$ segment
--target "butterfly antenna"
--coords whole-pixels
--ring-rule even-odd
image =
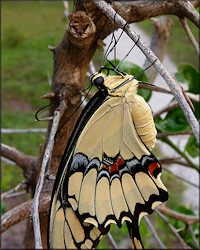
[[[138,77],[151,67],[157,60],[156,58],[153,62],[154,63],[152,63],[145,69],[143,71],[133,78],[134,79],[138,78]]]
[[[114,66],[116,63],[116,46],[118,41],[117,39],[117,42],[115,38],[114,51]],[[115,11],[114,20],[114,31],[112,32],[115,32],[115,28],[116,24],[115,21],[116,16],[116,12]]]
[[[90,87],[91,85],[90,86],[82,91],[79,92],[75,94],[64,98],[59,100],[59,101],[54,102],[43,107],[38,110],[35,114],[35,118],[37,121],[41,121],[40,120],[38,117],[38,113],[42,110],[46,108],[55,104],[61,103],[60,102],[60,101],[69,99],[70,98],[80,94],[83,93],[90,88],[91,89]]]
[[[114,64],[110,61],[107,59],[106,59],[111,65],[113,68],[114,69],[110,69],[121,75],[122,77],[126,75],[127,73],[124,72],[119,70],[120,69],[116,69]]]
[[[113,42],[113,40],[116,40],[115,37],[113,28],[108,18],[107,17],[107,21],[109,25],[112,32],[111,42],[110,43],[106,50],[106,51],[102,60],[101,66],[102,66],[105,60],[105,59],[110,53],[109,49],[111,45]]]
[[[154,64],[157,59],[152,63],[144,70],[136,76],[133,77],[126,80],[119,85],[115,88],[111,90],[111,92],[115,92],[115,91],[123,86],[129,82],[135,79],[142,74],[149,68]],[[147,84],[152,86],[156,86],[150,83],[146,83]],[[140,83],[144,83],[145,84],[145,82],[140,81]]]
[[[111,53],[115,45],[115,48],[120,39],[124,31],[125,27],[127,23],[124,25],[122,32],[121,30],[121,33],[117,39],[114,46],[113,46],[109,52],[110,53]],[[115,20],[116,12],[115,14],[114,18]]]
[[[136,42],[125,56],[119,63],[116,67],[115,69],[119,69],[118,68],[129,55],[130,53],[138,42],[140,38],[139,36],[138,39]]]
[[[86,89],[89,89],[88,93],[85,95],[85,97],[81,102],[76,108],[74,111],[69,117],[61,126],[57,131],[54,138],[55,141],[58,134],[60,131],[71,118],[80,107],[86,99],[89,93],[90,92],[93,85],[92,84]],[[86,90],[85,88],[84,92]]]
[[[116,22],[115,24],[115,18],[117,14],[115,11],[114,20],[114,30],[109,20],[108,21],[113,35],[112,36],[112,40],[108,47],[106,51],[103,59],[102,62],[101,66],[102,66],[105,60],[105,58],[109,57],[108,56],[113,50],[114,48],[114,65],[116,61],[116,46],[120,39],[124,31],[126,24],[124,26],[123,31],[122,29],[121,33],[117,39],[117,41],[114,34]],[[115,42],[111,49],[109,50],[110,47],[113,41],[114,38]]]

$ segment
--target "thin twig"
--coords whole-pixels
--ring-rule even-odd
[[[156,86],[153,85],[153,86],[142,83],[139,83],[138,86],[138,88],[142,88],[152,90],[158,92],[160,92],[173,95],[173,93],[169,90],[165,88]],[[191,92],[186,92],[188,98],[189,97],[192,101],[196,102],[200,102],[200,98],[199,94],[189,93]]]
[[[2,128],[1,131],[1,133],[6,134],[21,133],[46,133],[47,131],[47,129],[43,128],[45,129],[40,128],[32,129],[8,129]]]
[[[169,227],[179,241],[180,243],[180,247],[181,245],[182,249],[191,249],[183,240],[180,235],[179,235],[177,231],[165,217],[159,212],[157,208],[156,207],[155,211],[161,218]]]
[[[47,73],[48,82],[51,87],[52,84],[52,80],[50,76],[49,71]]]
[[[168,168],[164,166],[162,166],[163,169],[177,177],[179,179],[197,188],[199,188],[199,184],[198,186],[197,184],[193,183],[186,179],[181,176],[178,175],[174,173]],[[182,165],[183,165],[182,161],[181,163],[178,163]]]
[[[200,172],[199,166],[194,163],[193,162],[184,151],[181,151],[179,147],[172,142],[168,137],[162,137],[164,138],[159,139],[163,142],[167,144],[172,148],[180,155],[189,163],[191,168],[193,168],[199,172]]]
[[[1,161],[2,161],[9,165],[16,165],[16,163],[15,162],[8,159],[2,156],[1,157]]]
[[[179,19],[182,25],[185,30],[187,35],[191,42],[198,55],[200,54],[199,47],[199,45],[196,40],[192,33],[188,24],[185,18],[186,17],[180,17]]]
[[[107,237],[110,243],[113,248],[114,249],[118,249],[117,245],[114,240],[111,234],[110,233],[109,231],[107,234]]]
[[[40,196],[44,182],[45,178],[45,171],[48,164],[50,162],[54,144],[54,140],[57,129],[61,118],[66,108],[66,107],[63,101],[58,108],[54,113],[54,117],[49,137],[48,144],[47,144],[43,158],[42,165],[38,182],[35,190],[34,201],[32,206],[31,215],[33,222],[34,233],[35,239],[35,248],[38,249],[43,249],[42,245],[40,229],[39,216],[39,202]]]
[[[90,61],[89,67],[90,69],[91,74],[94,74],[96,71],[95,66],[93,62],[94,61]]]
[[[153,28],[150,47],[151,49],[159,59],[162,63],[163,60],[166,48],[167,42],[170,36],[170,31],[173,24],[173,21],[169,18],[165,16],[159,16],[161,17],[153,18],[154,17],[151,18],[154,30]],[[155,80],[158,73],[158,71],[153,67],[151,67],[145,72],[150,82],[153,82]],[[143,65],[143,68],[146,69],[150,64],[149,59],[148,61],[147,57]]]
[[[26,194],[28,192],[25,190],[23,191],[18,192],[10,194],[9,194],[4,197],[4,199],[7,199],[19,196]]]
[[[2,233],[18,223],[29,217],[31,213],[31,207],[33,203],[33,199],[30,200],[25,202],[15,207],[4,214],[2,215],[1,220],[1,233]],[[46,212],[50,202],[51,196],[49,195],[42,195],[40,198],[40,205],[39,210],[42,214],[42,212]]]
[[[162,249],[166,249],[166,248],[161,241],[153,226],[147,216],[145,216],[143,217],[147,225],[152,232],[155,239],[157,243],[161,250]]]
[[[48,117],[39,119],[39,121],[52,121],[53,119],[52,115],[51,117]],[[34,122],[38,122],[37,118],[36,120],[35,118]]]
[[[1,198],[2,200],[7,198],[8,196],[8,195],[12,194],[16,192],[20,189],[25,188],[26,184],[25,186],[25,181],[23,180],[22,182],[18,183],[19,184],[15,187],[1,194]]]
[[[64,6],[65,8],[64,15],[67,19],[68,18],[69,12],[69,5],[68,1],[63,1]]]
[[[163,164],[167,165],[175,163],[186,166],[190,167],[190,164],[187,162],[181,160],[182,157],[180,155],[179,157],[173,158],[163,158],[159,159],[159,161],[162,165]]]
[[[199,223],[199,216],[189,215],[184,214],[180,213],[168,208],[164,205],[161,205],[156,208],[156,209],[160,211],[161,213],[166,215],[177,220],[181,220],[182,221],[186,224],[188,225],[192,225],[194,223]]]
[[[179,106],[178,102],[175,100],[173,100],[173,101],[169,103],[164,107],[158,111],[153,115],[154,120],[155,119],[160,116],[160,115],[173,109]]]
[[[198,250],[200,248],[199,244],[196,238],[192,229],[192,227],[190,224],[189,229],[189,230],[193,239],[194,242]]]
[[[37,157],[36,157],[29,155],[26,154],[20,151],[13,147],[11,147],[2,143],[1,144],[1,155],[6,158],[14,162],[20,167],[24,170],[31,169],[33,165],[37,160]]]
[[[183,90],[179,82],[167,71],[163,65],[140,37],[127,23],[121,16],[117,14],[115,10],[111,7],[111,5],[106,2],[102,0],[101,1],[93,0],[93,1],[97,6],[100,9],[110,18],[122,29],[126,32],[126,33],[136,44],[158,71],[165,81],[173,93],[181,108],[187,120],[190,125],[195,136],[199,144],[200,144],[199,132],[199,124],[195,116],[192,111],[190,106],[183,93]]]
[[[156,137],[157,137],[157,139],[164,137],[170,136],[185,135],[189,135],[193,134],[192,131],[188,130],[189,131],[185,131],[180,133],[158,133]]]

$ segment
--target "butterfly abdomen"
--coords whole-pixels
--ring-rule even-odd
[[[157,131],[155,127],[151,109],[147,102],[144,99],[144,98],[136,94],[130,104],[131,114],[132,112],[133,122],[134,124],[137,132],[140,138],[143,142],[149,149],[150,150],[152,150],[155,145],[156,141],[156,137]]]

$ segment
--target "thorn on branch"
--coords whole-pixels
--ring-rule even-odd
[[[50,45],[49,44],[48,49],[55,53],[56,49],[56,46],[52,46]]]
[[[45,176],[46,179],[50,180],[55,181],[56,178],[57,177],[48,173],[46,173]]]
[[[35,119],[34,122],[45,121],[52,121],[53,120],[53,116],[51,116],[46,118],[42,118],[38,121],[39,120]]]
[[[195,109],[191,101],[186,92],[185,92],[183,88],[182,89],[183,95],[184,95],[188,103],[193,111],[194,113],[195,111]]]
[[[41,98],[45,98],[50,99],[54,97],[55,97],[55,92],[50,91],[50,92],[40,97]]]

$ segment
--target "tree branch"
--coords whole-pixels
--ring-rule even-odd
[[[1,218],[1,233],[2,233],[11,227],[25,219],[29,217],[31,213],[31,208],[33,203],[33,199],[30,200],[25,202],[15,207],[4,214]],[[42,195],[40,199],[40,205],[39,209],[40,213],[46,212],[47,208],[49,205],[51,196],[49,195]]]
[[[174,144],[168,137],[164,137],[160,139],[162,140],[160,141],[164,142],[170,146],[189,163],[191,168],[193,168],[199,172],[200,172],[199,166],[193,163],[190,159],[186,154],[186,153],[181,151],[179,147]]]
[[[166,48],[167,42],[170,36],[170,31],[173,24],[173,21],[169,18],[162,16],[161,17],[155,18],[151,18],[152,22],[153,22],[154,28],[152,35],[150,48],[155,54],[162,63],[164,56]],[[155,79],[158,73],[154,67],[150,67],[150,68],[145,71],[147,72],[145,72],[150,82],[154,82]],[[144,69],[148,68],[148,67],[150,64],[149,60],[146,57],[146,59],[143,66]]]
[[[25,181],[24,180],[15,187],[1,194],[1,200],[3,200],[9,197],[9,195],[11,195],[16,192],[20,189],[25,189],[26,185],[25,186]]]
[[[178,233],[176,229],[170,224],[172,223],[169,223],[169,221],[165,219],[165,218],[158,210],[159,205],[158,207],[157,205],[157,209],[156,207],[155,211],[161,218],[169,227],[179,241],[180,245],[182,248],[183,249],[191,249],[184,241]]]
[[[174,173],[168,168],[162,165],[167,164],[176,163],[182,165],[189,166],[189,164],[187,164],[187,163],[180,160],[172,159],[166,159],[166,164],[164,160],[163,162],[164,159],[161,159],[161,160],[158,161],[161,163],[163,169],[175,176],[179,179],[185,182],[186,182],[191,185],[199,189],[199,185],[196,184],[186,179],[181,176],[178,175]],[[171,162],[171,163],[168,162],[172,161]]]
[[[165,81],[173,93],[181,108],[187,120],[190,125],[195,136],[199,144],[200,144],[199,132],[199,125],[196,118],[193,113],[189,104],[186,99],[184,93],[183,95],[183,90],[180,84],[165,68],[162,64],[144,42],[140,37],[127,23],[119,14],[116,14],[116,12],[109,4],[102,0],[101,1],[93,0],[98,7],[110,18],[115,21],[115,22],[120,28],[124,30],[129,37],[133,40],[145,55],[158,71]]]
[[[55,112],[50,134],[47,146],[46,147],[45,152],[43,158],[42,165],[38,182],[36,188],[34,197],[34,201],[32,206],[31,215],[33,222],[34,231],[35,239],[35,248],[38,249],[42,249],[42,243],[40,230],[39,215],[39,201],[45,178],[45,171],[47,167],[47,164],[50,163],[54,144],[55,135],[61,118],[66,109],[66,106],[62,100],[61,104]]]
[[[107,237],[113,249],[118,249],[117,245],[112,236],[110,232],[108,232],[107,235]]]
[[[47,129],[43,128],[45,129],[40,128],[30,129],[8,129],[2,128],[1,133],[7,134],[20,133],[46,133],[47,131]]]
[[[28,155],[20,151],[13,147],[11,147],[2,143],[1,144],[1,155],[6,158],[14,162],[20,167],[21,167],[24,173],[25,178],[27,178],[28,182],[31,181],[32,181],[33,173],[33,167],[36,163],[38,159],[38,157],[33,157],[35,156]]]
[[[173,109],[179,106],[178,102],[175,100],[173,100],[173,101],[169,103],[164,107],[155,113],[154,112],[153,118],[155,119],[160,116],[160,115]]]
[[[160,211],[161,213],[166,215],[172,218],[183,221],[186,224],[190,226],[191,225],[195,223],[199,223],[199,218],[200,220],[199,216],[188,215],[177,212],[172,210],[168,208],[164,205],[160,205],[159,207],[158,205],[156,209]]]
[[[183,17],[184,18],[179,18],[180,21],[182,25],[185,30],[187,35],[191,42],[198,55],[200,54],[199,49],[199,45],[193,35],[191,31],[185,18]]]
[[[37,158],[38,157],[31,156],[24,153],[20,151],[13,147],[11,147],[2,143],[1,144],[1,155],[10,160],[16,163],[16,165],[17,165],[23,169],[23,170],[28,168],[30,169],[34,161],[35,162]]]
[[[187,131],[179,133],[158,133],[156,137],[157,137],[157,139],[164,137],[172,136],[183,135],[189,135],[193,134],[192,131],[188,130],[190,131]]]
[[[193,239],[194,242],[198,250],[200,248],[199,243],[196,238],[193,231],[192,226],[189,226],[189,230]]]
[[[147,216],[145,216],[143,217],[149,229],[151,230],[154,237],[157,243],[161,250],[162,249],[166,249],[166,248],[161,241],[153,226]]]
[[[155,17],[160,15],[171,14],[182,17],[186,17],[192,21],[197,27],[200,27],[199,17],[199,13],[195,10],[195,7],[198,7],[200,4],[198,0],[196,1],[184,1],[180,0],[162,1],[151,1],[153,0],[147,1],[143,0],[143,1],[129,1],[121,3],[115,0],[112,4],[113,7],[120,16],[124,17],[128,24],[129,23],[137,22],[141,21]]]

